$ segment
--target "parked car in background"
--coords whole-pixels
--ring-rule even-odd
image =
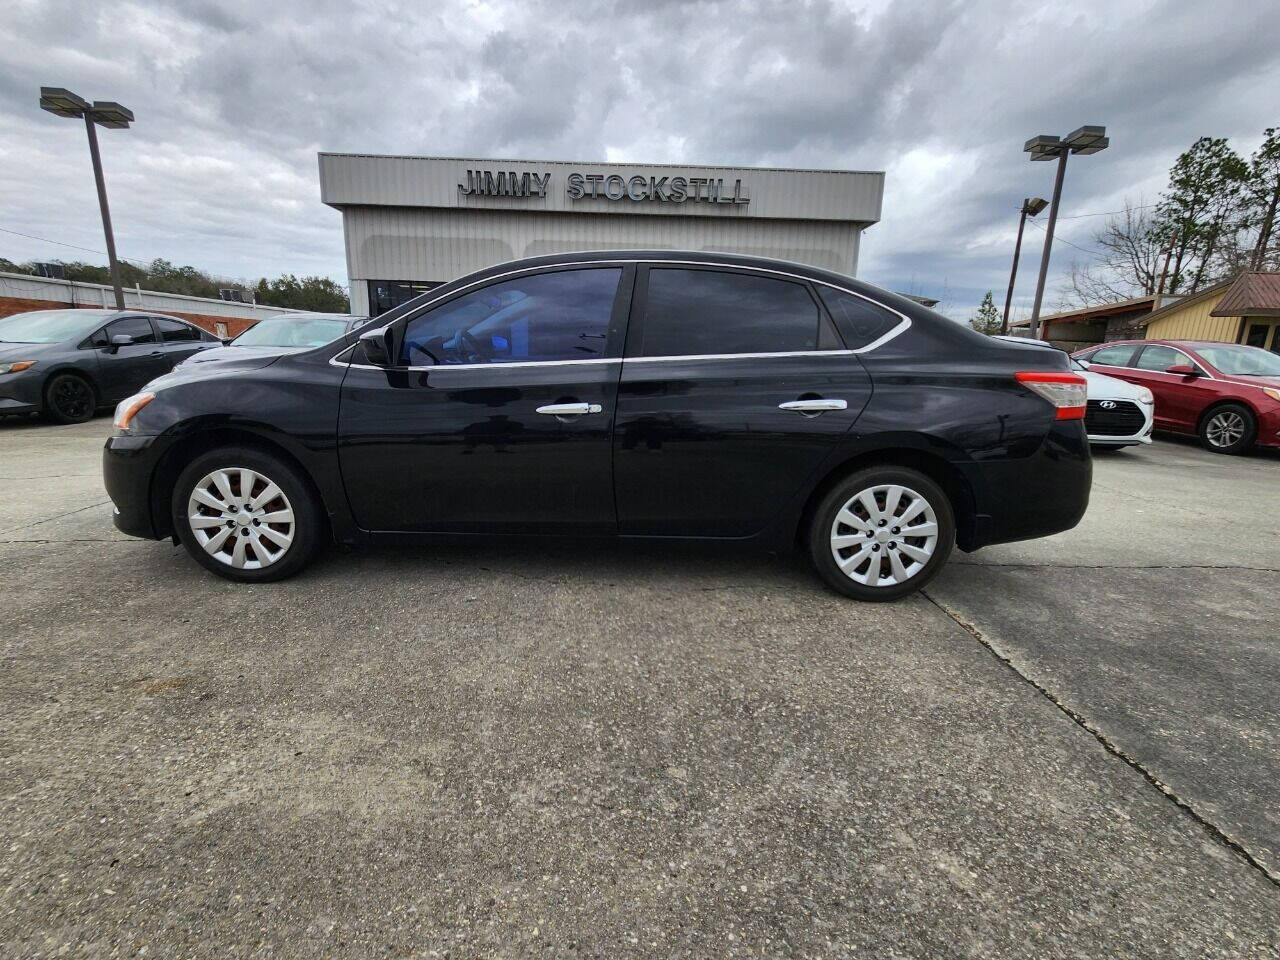
[[[288,313],[265,318],[259,321],[222,347],[207,351],[191,358],[191,362],[211,362],[232,359],[245,359],[250,352],[268,354],[310,349],[332,342],[367,322],[368,318],[324,313]]]
[[[1071,358],[1072,369],[1085,377],[1088,397],[1085,426],[1091,447],[1111,449],[1152,442],[1154,401],[1152,392],[1148,389],[1089,369],[1089,364]],[[1019,343],[1027,343],[1058,351],[1058,347],[1045,340],[996,334],[996,339]]]
[[[223,366],[188,363],[122,403],[104,453],[104,473],[117,527],[131,536],[180,539],[197,562],[227,579],[252,582],[280,579],[301,569],[324,542],[395,542],[510,534],[702,539],[787,547],[802,543],[819,575],[837,591],[864,600],[894,600],[928,583],[957,543],[963,550],[1054,533],[1076,525],[1088,505],[1092,465],[1083,425],[1086,380],[1069,370],[1066,354],[994,341],[906,299],[842,275],[792,263],[726,254],[609,251],[548,256],[498,265],[442,285],[331,344]]]
[[[1155,396],[1155,428],[1199,436],[1206,448],[1218,453],[1241,454],[1255,445],[1280,448],[1280,355],[1255,347],[1204,341],[1137,340],[1107,343],[1075,353],[1075,359],[1088,363],[1090,369],[1149,388]]]
[[[63,309],[25,312],[0,318],[0,415],[39,412],[58,423],[76,423],[90,420],[97,408],[111,404],[165,373],[194,353],[221,345],[217,337],[184,320],[160,314],[96,309]]]

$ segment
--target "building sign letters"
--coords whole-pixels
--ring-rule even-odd
[[[682,175],[668,176],[602,174],[572,172],[565,179],[565,194],[569,200],[602,199],[613,201],[672,203],[706,203],[736,205],[746,205],[750,202],[740,178],[729,183],[723,178],[695,177]],[[480,170],[465,170],[465,181],[459,181],[458,189],[461,196],[507,197],[523,198],[548,196],[552,173]]]

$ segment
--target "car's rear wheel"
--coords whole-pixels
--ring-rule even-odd
[[[1204,446],[1215,453],[1238,454],[1247,451],[1252,445],[1256,436],[1257,423],[1252,411],[1240,404],[1224,404],[1209,411],[1201,421],[1199,433]]]
[[[228,579],[244,582],[266,582],[289,577],[309,563],[322,543],[323,524],[320,505],[306,481],[295,468],[273,455],[247,447],[224,447],[198,457],[180,474],[172,495],[172,526],[193,558],[209,570]]]
[[[861,470],[840,481],[826,494],[814,512],[808,529],[808,546],[814,566],[827,583],[841,593],[860,600],[887,601],[907,595],[928,583],[947,559],[955,540],[954,512],[950,500],[938,484],[919,471],[901,467],[879,466]]]
[[[44,413],[47,418],[57,423],[68,424],[82,423],[91,419],[96,411],[96,394],[92,385],[82,376],[72,373],[59,373],[50,378],[44,389]]]

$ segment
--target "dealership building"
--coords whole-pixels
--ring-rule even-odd
[[[583,250],[632,248],[719,251],[782,258],[850,274],[856,273],[861,232],[881,218],[883,172],[529,161],[320,153],[319,160],[321,199],[342,212],[352,313],[377,315],[441,283],[496,263],[526,257]]]

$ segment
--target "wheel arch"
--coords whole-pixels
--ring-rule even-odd
[[[815,510],[829,491],[848,475],[871,466],[892,466],[915,469],[939,484],[951,503],[956,523],[957,542],[962,549],[968,550],[975,539],[976,504],[970,483],[954,463],[937,453],[910,446],[887,446],[851,454],[830,467],[810,492],[799,514],[794,533],[794,544],[802,545]]]
[[[1260,420],[1260,414],[1252,402],[1243,397],[1233,396],[1223,396],[1216,399],[1204,408],[1197,419],[1195,429],[1197,434],[1200,434],[1208,418],[1215,412],[1225,406],[1242,406],[1254,417],[1255,427]]]
[[[63,362],[45,372],[40,388],[41,403],[45,405],[50,382],[59,375],[69,374],[77,376],[89,385],[94,394],[95,400],[95,406],[100,407],[104,403],[103,392],[94,375],[89,371],[72,363]]]
[[[197,457],[212,450],[227,446],[243,446],[277,457],[296,469],[320,505],[327,532],[332,535],[331,508],[311,471],[287,446],[249,428],[218,426],[191,432],[176,440],[164,453],[152,473],[149,494],[149,505],[152,522],[157,538],[175,537],[171,519],[171,505],[173,488],[183,469]]]

